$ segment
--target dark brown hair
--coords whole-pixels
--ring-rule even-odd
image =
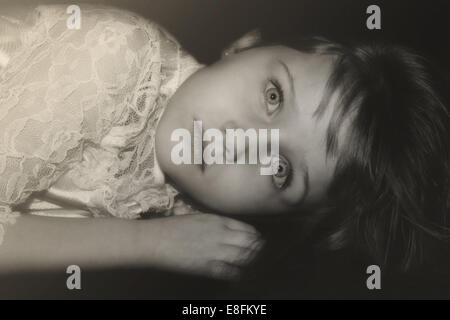
[[[337,57],[334,70],[328,82],[329,92],[318,110],[320,114],[327,105],[332,92],[339,91],[339,97],[333,119],[328,130],[327,149],[330,154],[336,154],[339,143],[337,134],[343,120],[351,115],[352,121],[349,133],[338,155],[339,160],[332,185],[329,191],[330,204],[345,217],[328,239],[332,249],[349,245],[366,252],[382,266],[403,270],[410,270],[422,264],[428,250],[426,244],[430,237],[447,242],[449,238],[448,219],[450,204],[450,120],[448,104],[439,88],[446,84],[444,79],[437,79],[437,73],[426,59],[409,49],[398,46],[373,44],[355,46],[347,48],[334,46],[332,50]]]
[[[412,50],[404,47],[384,44],[342,45],[320,38],[300,39],[287,38],[277,42],[262,42],[258,46],[274,44],[284,45],[303,52],[331,55],[335,58],[333,70],[327,85],[327,92],[315,113],[319,118],[326,108],[330,107],[331,98],[336,92],[338,97],[327,135],[327,153],[339,159],[333,181],[328,193],[329,221],[333,221],[333,227],[328,230],[325,242],[328,249],[352,248],[368,255],[382,266],[403,270],[410,270],[422,263],[425,255],[427,239],[436,239],[445,243],[449,240],[450,186],[450,116],[448,99],[444,97],[448,92],[448,80],[438,75],[427,60]],[[350,130],[343,141],[339,141],[339,131],[345,119],[351,119]]]

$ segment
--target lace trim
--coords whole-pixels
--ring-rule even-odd
[[[4,225],[8,224],[12,225],[15,224],[17,218],[20,214],[19,212],[13,211],[11,210],[10,206],[0,204],[0,244],[2,243],[4,238],[5,232],[6,231]]]
[[[163,29],[136,14],[119,9],[83,6],[83,27],[79,30],[68,30],[66,26],[67,16],[64,5],[38,6],[19,30],[21,46],[9,56],[7,65],[0,74],[0,225],[13,221],[18,213],[11,208],[24,202],[33,192],[46,190],[65,174],[72,174],[73,181],[82,189],[90,186],[95,193],[89,210],[96,216],[106,214],[124,218],[138,218],[141,211],[170,212],[178,192],[170,185],[157,183],[154,165],[154,140],[157,123],[168,100],[183,81],[201,66],[182,50],[179,44]],[[83,161],[90,147],[97,151],[99,164],[113,156],[120,161],[112,161],[110,166],[101,171],[95,162]]]

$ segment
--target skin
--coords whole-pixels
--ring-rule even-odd
[[[163,172],[178,188],[200,204],[213,211],[228,214],[277,214],[294,211],[300,207],[314,206],[322,200],[330,183],[336,164],[334,160],[326,157],[325,137],[333,108],[328,108],[320,118],[314,114],[324,94],[324,90],[332,68],[332,56],[307,54],[282,46],[271,46],[249,49],[227,57],[212,65],[205,67],[186,80],[171,99],[157,129],[156,142],[157,158]],[[208,128],[227,129],[280,129],[280,155],[283,160],[280,172],[272,176],[260,175],[260,164],[214,164],[203,166],[188,164],[175,165],[171,160],[171,150],[179,142],[171,140],[171,133],[178,128],[185,128],[192,132],[194,120],[202,120],[204,133]]]
[[[30,215],[22,215],[16,224],[9,227],[0,249],[0,277],[5,275],[24,272],[33,273],[43,271],[53,271],[57,274],[64,273],[68,265],[77,264],[84,270],[95,269],[133,267],[153,267],[223,279],[233,279],[239,276],[241,269],[252,261],[261,248],[263,242],[254,227],[232,219],[210,214],[193,214],[143,221],[101,218],[95,219],[77,219],[38,217]]]
[[[329,113],[318,119],[313,117],[331,68],[331,60],[325,57],[306,55],[284,47],[269,47],[249,50],[223,59],[212,66],[206,67],[188,79],[173,97],[158,127],[156,140],[157,156],[164,173],[183,191],[213,212],[234,213],[281,213],[301,205],[317,203],[322,198],[334,167],[333,161],[326,161],[324,139]],[[262,237],[253,226],[227,217],[209,214],[196,214],[138,221],[115,219],[76,219],[36,217],[24,214],[7,230],[0,248],[0,275],[15,272],[35,272],[39,270],[53,270],[64,273],[68,265],[76,264],[88,269],[130,266],[163,268],[218,278],[234,278],[252,261],[263,245]],[[195,165],[175,166],[170,160],[170,150],[174,143],[170,141],[170,133],[177,128],[192,128],[193,118],[203,121],[204,128],[280,128],[280,150],[296,173],[288,187],[276,188],[287,179],[260,175],[258,165],[211,165],[203,172]],[[283,89],[284,97],[281,107],[269,116],[265,96],[270,80],[276,80]],[[293,90],[290,89],[289,77],[280,60],[288,67],[293,78]],[[25,17],[29,10],[24,8],[18,11]]]
[[[85,219],[49,218],[24,214],[19,217],[14,225],[6,225],[3,242],[0,246],[0,276],[23,272],[40,276],[40,271],[54,271],[56,275],[65,273],[67,266],[74,264],[79,265],[83,270],[108,268],[139,267],[155,267],[224,279],[239,277],[241,270],[251,262],[261,248],[263,242],[259,233],[254,227],[242,222],[225,217],[211,214],[192,214],[180,216],[173,216],[161,219],[135,220],[105,218]],[[1,4],[0,9],[3,15],[8,15],[20,19],[30,14],[34,6],[19,6],[16,14]],[[91,68],[90,64],[80,63],[79,68]],[[84,21],[90,18],[84,13]],[[110,64],[111,72],[116,66]],[[112,24],[122,22],[112,20]]]

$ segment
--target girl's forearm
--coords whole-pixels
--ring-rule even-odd
[[[240,267],[249,264],[261,247],[261,239],[254,227],[232,219],[209,214],[189,214],[158,219],[142,220],[127,220],[112,218],[52,218],[22,215],[14,226],[9,226],[3,243],[0,247],[0,272],[60,270],[64,272],[69,265],[77,265],[83,269],[125,267],[156,267],[179,272],[185,272],[221,278],[228,278],[239,273]]]
[[[140,224],[144,221],[126,220],[107,218],[89,219],[55,218],[39,217],[28,215],[24,215],[19,218],[15,225],[7,227],[7,231],[3,243],[0,247],[0,272],[23,271],[28,271],[48,269],[61,269],[73,264],[88,268],[97,267],[111,267],[147,263],[151,263],[152,253],[151,244],[156,242],[152,240],[152,232],[146,232],[146,249],[142,247]]]

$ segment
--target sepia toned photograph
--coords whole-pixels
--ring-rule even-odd
[[[450,2],[446,0],[389,0],[379,1],[353,0],[80,0],[76,1],[0,0],[0,300],[32,299],[118,299],[179,300],[173,314],[211,317],[247,315],[276,316],[274,300],[373,299],[450,299],[450,55],[449,34]]]

